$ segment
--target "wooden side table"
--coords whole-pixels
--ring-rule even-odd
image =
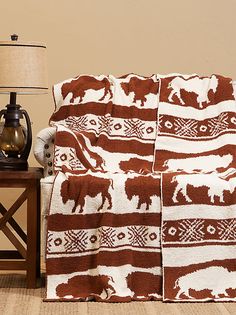
[[[37,284],[37,280],[40,276],[40,180],[43,176],[43,169],[34,167],[35,168],[30,168],[26,171],[0,171],[0,188],[25,188],[23,192],[8,210],[1,204],[1,191],[0,194],[0,229],[12,243],[17,250],[0,250],[0,269],[5,270],[26,270],[27,276],[26,275],[27,288],[36,288]],[[26,234],[14,219],[13,216],[19,208],[27,199],[27,236]]]

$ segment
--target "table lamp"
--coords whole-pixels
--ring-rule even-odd
[[[10,93],[10,101],[6,108],[0,111],[0,120],[5,119],[2,132],[0,135],[0,170],[27,170],[28,166],[27,160],[29,155],[32,143],[32,135],[31,124],[29,116],[25,110],[21,109],[21,106],[16,103],[16,98],[17,94],[42,94],[47,93],[48,89],[47,84],[46,59],[46,45],[38,43],[19,42],[16,34],[11,35],[11,41],[0,41],[0,93]],[[26,127],[23,127],[20,122],[21,119],[25,119]]]

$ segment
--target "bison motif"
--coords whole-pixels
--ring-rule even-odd
[[[185,103],[181,97],[181,89],[183,89],[187,92],[194,92],[197,96],[197,102],[199,103],[199,107],[201,108],[203,107],[202,103],[205,102],[209,103],[208,94],[208,92],[211,88],[215,93],[218,85],[218,81],[217,77],[213,75],[210,82],[208,78],[201,78],[197,77],[186,79],[179,77],[175,77],[169,84],[168,88],[172,89],[172,90],[168,98],[169,102],[173,102],[173,96],[175,95],[179,98],[180,103],[184,105]]]
[[[105,290],[106,294],[106,298],[108,298],[110,294],[114,294],[115,292],[113,286],[109,284],[110,281],[114,282],[112,278],[108,276],[104,275],[90,276],[92,275],[80,275],[72,277],[67,283],[65,283],[59,284],[56,289],[57,297],[58,295],[61,299],[67,296],[72,296],[75,298],[87,298],[87,297],[92,295],[96,295],[100,296]]]
[[[219,174],[218,175],[214,173],[208,174],[193,174],[185,174],[177,175],[172,178],[172,182],[176,182],[177,184],[172,198],[173,202],[178,203],[177,196],[180,191],[187,202],[192,202],[192,199],[188,196],[187,191],[187,185],[192,186],[197,188],[200,187],[204,187],[204,186],[208,188],[208,195],[210,198],[210,202],[213,203],[215,202],[215,197],[218,197],[220,202],[224,202],[224,191],[229,191],[233,193],[236,186],[236,178],[234,177],[230,178],[229,180],[225,180],[223,176]]]
[[[184,171],[188,173],[190,173],[196,171],[200,171],[209,172],[214,171],[219,168],[226,168],[233,161],[233,157],[231,154],[227,154],[222,156],[218,155],[201,156],[179,159],[170,159],[165,161],[163,167],[167,167],[167,171],[175,172],[180,171]]]
[[[223,295],[228,298],[227,289],[236,289],[236,271],[228,271],[227,268],[215,266],[216,267],[210,267],[203,269],[201,269],[185,275],[179,278],[175,281],[175,285],[174,290],[179,286],[179,290],[176,296],[176,299],[180,299],[180,296],[184,294],[187,297],[192,299],[193,297],[189,295],[189,290],[192,289],[196,291],[206,290],[206,289],[210,290],[213,297],[215,298],[219,298],[219,295]]]
[[[108,79],[104,78],[103,80],[99,80],[94,77],[90,76],[79,76],[79,77],[75,79],[70,82],[67,82],[62,85],[61,92],[64,100],[71,91],[72,93],[72,97],[70,101],[72,103],[73,103],[75,98],[80,97],[80,102],[82,102],[83,98],[84,97],[87,90],[92,89],[97,91],[98,90],[104,89],[104,95],[98,100],[100,101],[104,100],[104,99],[108,93],[110,93],[110,97],[112,97],[112,92],[110,88],[110,83]]]
[[[72,212],[74,212],[79,205],[80,207],[79,213],[83,212],[83,208],[85,204],[85,196],[95,197],[101,193],[102,197],[102,201],[101,205],[97,208],[98,211],[102,209],[107,199],[109,204],[108,209],[112,209],[112,200],[109,191],[110,185],[113,190],[113,183],[111,179],[102,178],[90,175],[83,175],[79,176],[69,176],[69,178],[62,183],[61,188],[61,194],[64,205],[68,200],[74,200],[75,203]]]
[[[147,296],[152,294],[156,294],[161,295],[162,280],[162,276],[152,274],[147,272],[137,272],[139,271],[128,274],[127,278],[127,285],[130,290],[134,292],[134,297],[145,296]]]
[[[131,171],[139,173],[150,172],[152,167],[152,162],[151,162],[136,158],[131,158],[127,161],[120,161],[119,165],[121,170],[126,172]]]
[[[134,98],[133,102],[136,103],[139,99],[141,102],[141,106],[144,106],[144,102],[147,100],[146,97],[149,93],[156,94],[157,94],[158,90],[159,83],[155,82],[151,79],[147,79],[143,80],[136,77],[132,77],[129,82],[125,83],[121,83],[121,86],[127,96],[132,92],[134,92]]]
[[[140,208],[142,204],[146,204],[146,210],[149,210],[149,206],[150,206],[152,202],[151,197],[154,196],[160,196],[160,180],[159,178],[155,178],[151,176],[139,176],[132,178],[128,178],[125,183],[125,189],[128,199],[131,200],[133,196],[138,196],[139,201],[138,202],[137,209],[141,209]]]

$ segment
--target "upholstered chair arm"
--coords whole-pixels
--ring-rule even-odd
[[[45,177],[53,175],[53,165],[54,145],[54,140],[56,129],[56,127],[49,127],[42,130],[37,134],[35,142],[33,151],[36,159],[44,168],[44,175]]]

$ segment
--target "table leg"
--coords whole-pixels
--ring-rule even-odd
[[[37,179],[36,187],[37,193],[37,228],[36,235],[37,239],[36,246],[36,277],[40,279],[41,277],[41,268],[40,270],[41,263],[40,265],[41,257],[41,226],[41,214],[40,189],[40,183]]]
[[[37,278],[40,274],[40,216],[40,212],[39,183],[34,182],[30,184],[27,205],[27,260],[26,258],[27,266],[27,288],[36,288],[37,284]]]

